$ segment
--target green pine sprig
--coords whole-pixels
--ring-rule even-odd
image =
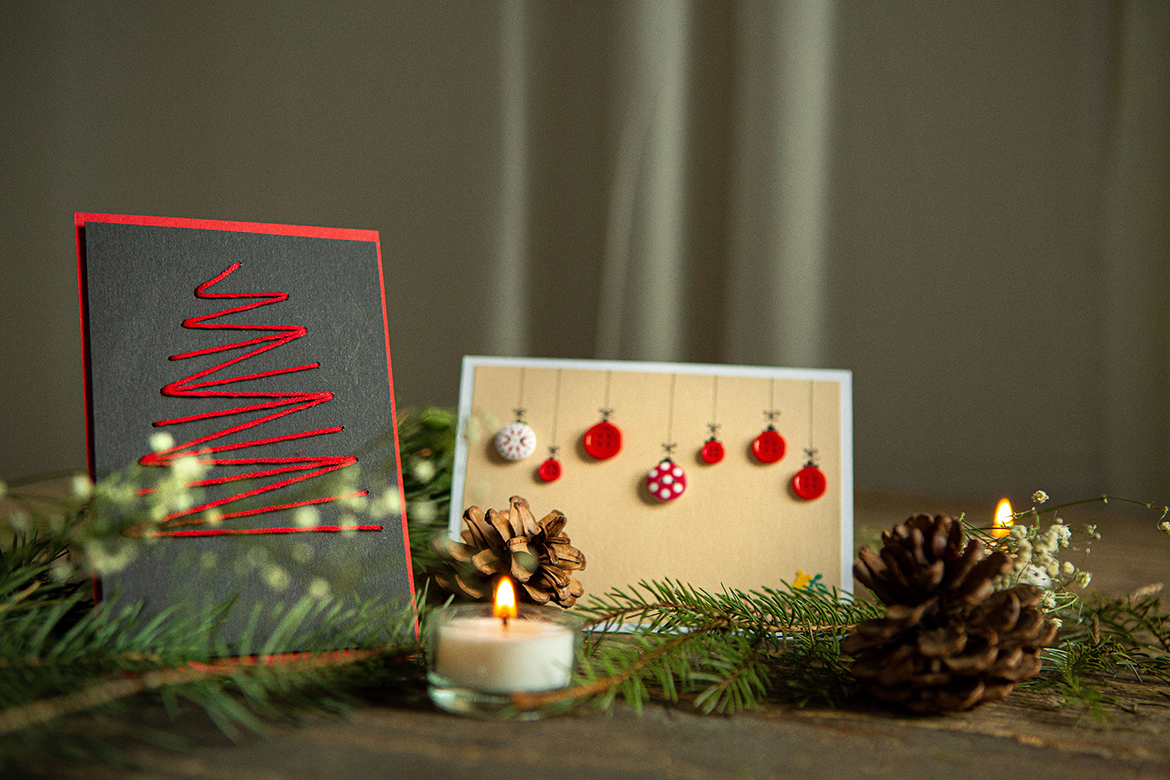
[[[194,704],[231,739],[264,729],[266,722],[294,720],[304,712],[340,712],[356,701],[357,693],[377,686],[417,690],[421,678],[420,647],[414,635],[415,614],[408,605],[307,596],[289,606],[253,604],[241,637],[228,643],[219,634],[230,612],[240,607],[231,601],[192,615],[171,609],[147,618],[139,605],[120,605],[116,598],[94,606],[92,582],[77,552],[79,529],[87,521],[85,505],[69,499],[54,506],[22,502],[28,511],[16,520],[21,529],[0,545],[0,776],[30,771],[49,756],[78,760],[124,761],[126,756],[100,734],[107,731],[173,745],[180,732],[177,719]],[[176,719],[169,727],[140,727],[132,714],[157,704]],[[299,647],[297,655],[275,655],[278,648]],[[93,728],[97,724],[121,724],[116,728]]]
[[[669,579],[662,581],[647,581],[591,599],[581,610],[588,616],[591,636],[583,657],[581,678],[573,687],[555,693],[514,696],[514,704],[521,709],[543,706],[555,701],[594,699],[596,705],[607,709],[620,697],[638,710],[653,697],[675,702],[686,697],[700,712],[734,712],[755,707],[766,697],[776,693],[802,704],[816,698],[831,701],[851,686],[841,665],[840,640],[854,623],[879,615],[878,607],[834,590],[825,593],[788,586],[747,591],[727,588],[717,594]],[[825,686],[826,679],[838,684]]]

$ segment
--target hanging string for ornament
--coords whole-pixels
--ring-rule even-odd
[[[543,482],[553,482],[561,476],[562,467],[556,456],[558,449],[556,443],[557,423],[559,415],[559,395],[561,380],[561,369],[557,369],[554,397],[552,430],[550,439],[549,456],[539,467],[536,474]]]
[[[646,479],[646,487],[652,495],[664,502],[676,499],[683,494],[687,485],[686,475],[682,467],[674,463],[671,457],[676,445],[672,440],[673,411],[676,375],[672,375],[668,412],[667,441],[662,444],[665,455],[661,461],[648,472]]]
[[[706,464],[714,464],[720,462],[726,453],[724,447],[717,437],[717,433],[720,426],[717,421],[718,375],[713,377],[713,399],[711,421],[708,425],[710,435],[700,449],[700,457]]]
[[[786,450],[785,441],[774,426],[775,418],[779,416],[780,412],[775,410],[774,397],[775,379],[771,379],[770,384],[770,396],[769,409],[763,412],[768,421],[767,427],[753,440],[751,448],[754,457],[762,464],[772,464],[782,459]]]
[[[620,451],[622,444],[622,435],[620,429],[608,420],[613,411],[609,404],[610,394],[610,385],[612,372],[608,370],[606,377],[604,406],[599,411],[602,416],[602,420],[594,425],[585,432],[582,443],[586,453],[596,460],[605,460],[613,457]]]
[[[793,476],[792,483],[792,488],[795,494],[804,500],[813,500],[819,498],[825,493],[827,486],[827,481],[824,474],[817,465],[817,450],[813,446],[813,383],[810,379],[809,396],[809,447],[805,449],[808,459],[804,467]]]
[[[506,425],[497,432],[494,442],[497,453],[504,459],[510,461],[517,461],[525,459],[534,453],[536,448],[536,437],[534,431],[523,419],[526,410],[523,407],[525,370],[522,366],[520,370],[519,388],[517,408],[513,410],[516,415],[516,420]]]

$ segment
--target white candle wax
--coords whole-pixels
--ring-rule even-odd
[[[574,633],[567,627],[551,621],[512,619],[506,623],[495,617],[463,617],[440,624],[435,653],[434,671],[453,685],[490,693],[503,693],[541,691],[564,687],[569,684],[574,657]]]

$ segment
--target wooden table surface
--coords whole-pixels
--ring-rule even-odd
[[[197,747],[185,754],[143,749],[134,754],[142,770],[130,772],[88,766],[71,768],[63,777],[129,777],[146,779],[353,780],[360,778],[570,778],[576,780],[595,778],[860,778],[864,777],[963,778],[1170,778],[1170,693],[1151,684],[1115,683],[1110,692],[1133,706],[1130,712],[1115,710],[1109,721],[1097,721],[1048,693],[1017,691],[1004,702],[961,715],[913,717],[867,705],[835,710],[815,707],[799,709],[778,702],[735,716],[701,716],[680,706],[652,706],[639,716],[622,707],[611,715],[580,713],[529,723],[469,720],[440,713],[420,696],[391,699],[354,711],[347,720],[309,719],[302,728],[279,728],[266,738],[251,738],[240,745],[232,745],[205,724],[191,726]],[[1064,513],[1070,525],[1097,522],[1104,539],[1096,543],[1085,567],[1093,572],[1092,589],[1116,595],[1153,582],[1170,582],[1170,538],[1157,530],[1157,514],[1092,507]],[[917,511],[991,515],[992,505],[920,501],[898,497],[858,496],[855,526],[862,542]]]

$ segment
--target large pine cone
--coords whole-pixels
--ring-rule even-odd
[[[518,590],[520,599],[539,604],[555,603],[563,607],[571,607],[584,592],[583,585],[569,573],[586,568],[584,556],[563,532],[568,519],[558,510],[554,510],[537,522],[527,501],[518,495],[509,499],[509,511],[503,512],[490,509],[485,513],[477,506],[468,507],[463,516],[464,525],[461,535],[465,543],[443,540],[444,547],[455,561],[465,564],[454,576],[435,575],[439,584],[452,592],[461,592],[477,600],[491,594],[491,578],[499,574],[508,574],[521,586]]]
[[[984,545],[977,539],[966,541],[960,522],[944,515],[918,515],[882,534],[884,545],[879,554],[863,547],[854,566],[854,576],[888,606],[886,617],[859,623],[842,644],[841,651],[857,655],[851,671],[867,691],[881,699],[917,712],[960,711],[1005,698],[1016,684],[1036,674],[1040,668],[1040,650],[1054,637],[1057,628],[1037,607],[1043,592],[1029,584],[994,593],[993,580],[1011,568],[1008,556],[998,550],[985,557]]]

